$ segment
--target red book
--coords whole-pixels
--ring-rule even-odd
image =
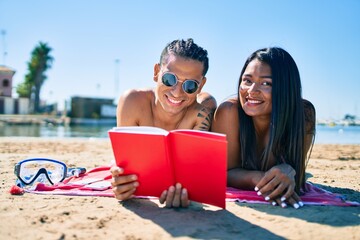
[[[179,183],[188,190],[189,199],[195,201],[225,208],[226,179],[227,167],[227,143],[226,136],[223,134],[194,130],[188,130],[186,129],[167,131],[163,129],[154,127],[117,127],[109,130],[109,136],[111,141],[115,159],[118,166],[124,169],[125,174],[137,174],[139,185],[135,193],[138,196],[151,196],[160,197],[161,193],[172,185]]]

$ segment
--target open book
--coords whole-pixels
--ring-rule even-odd
[[[139,185],[134,195],[141,196],[151,196],[160,197],[161,193],[172,185],[179,183],[188,190],[189,199],[195,201],[209,204],[225,208],[225,203],[227,160],[227,141],[225,135],[216,133],[185,129],[179,130],[167,131],[163,129],[154,127],[117,127],[109,130],[109,136],[111,141],[115,159],[118,166],[123,168],[126,174],[137,174]]]

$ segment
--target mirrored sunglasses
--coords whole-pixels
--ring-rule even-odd
[[[44,158],[35,158],[23,160],[19,162],[15,165],[14,172],[22,184],[26,185],[30,185],[36,182],[46,182],[46,180],[51,184],[55,184],[60,182],[64,180],[67,175],[68,170],[66,164],[62,162],[56,160]]]
[[[198,81],[189,79],[182,82],[182,88],[185,93],[190,94],[194,93],[198,90],[199,86],[199,85]],[[176,75],[170,72],[164,72],[162,76],[162,83],[165,85],[169,87],[173,87],[174,86],[179,82],[180,82],[176,76]]]

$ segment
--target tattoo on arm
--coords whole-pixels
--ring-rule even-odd
[[[214,111],[211,111],[207,108],[202,108],[199,112],[197,116],[197,117],[202,119],[201,123],[199,127],[200,130],[208,131],[210,129]]]

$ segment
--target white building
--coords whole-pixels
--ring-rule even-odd
[[[0,65],[0,114],[27,114],[29,113],[30,101],[28,98],[12,98],[13,81],[13,77],[16,71],[6,66],[2,65]]]

